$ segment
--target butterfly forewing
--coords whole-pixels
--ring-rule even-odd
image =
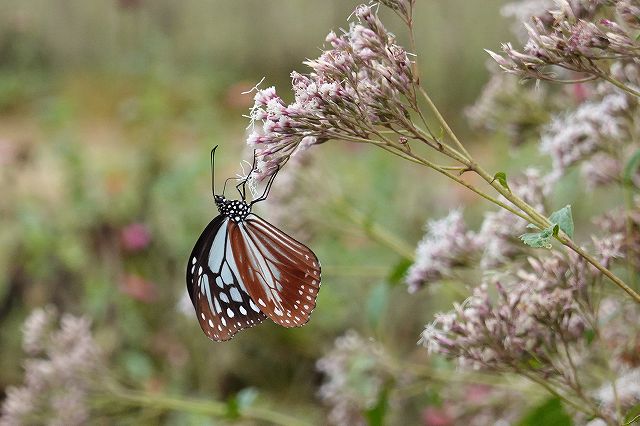
[[[210,339],[217,341],[223,341],[232,338],[234,334],[241,330],[258,324],[263,321],[266,317],[251,299],[243,282],[239,270],[236,258],[232,250],[229,232],[230,221],[226,216],[219,215],[207,226],[198,240],[192,252],[187,269],[187,285],[190,297],[194,305],[201,328]]]
[[[231,248],[237,263],[242,266],[239,269],[240,281],[244,283],[249,294],[260,310],[278,324],[287,327],[292,327],[304,325],[315,307],[316,299],[320,285],[320,265],[316,256],[310,249],[254,214],[249,214],[244,221],[237,224],[230,221],[229,234],[231,238]]]

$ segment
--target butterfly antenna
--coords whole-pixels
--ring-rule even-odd
[[[215,152],[218,146],[217,144],[211,151],[211,185],[212,195],[215,196],[214,183],[214,160]]]

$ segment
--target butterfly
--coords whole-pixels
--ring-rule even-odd
[[[186,275],[187,289],[203,332],[213,341],[225,341],[230,339],[239,331],[259,324],[267,318],[284,327],[297,327],[306,324],[315,306],[321,280],[321,267],[317,257],[310,249],[252,212],[252,207],[257,203],[266,199],[278,170],[269,177],[263,194],[247,203],[246,190],[247,181],[256,167],[255,154],[252,169],[236,187],[241,196],[239,200],[226,199],[224,195],[225,184],[222,195],[215,195],[213,166],[216,147],[211,152],[212,192],[219,214],[206,227],[196,242],[188,261]]]

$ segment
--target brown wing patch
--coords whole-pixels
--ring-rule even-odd
[[[315,307],[321,279],[321,271],[318,259],[310,249],[252,213],[242,224],[230,223],[229,233],[232,237],[232,248],[238,262],[240,275],[252,299],[264,313],[276,323],[285,327],[294,327],[304,325]],[[233,237],[234,232],[241,232],[241,237]]]

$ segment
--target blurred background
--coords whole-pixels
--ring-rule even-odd
[[[154,394],[223,402],[251,388],[258,405],[322,423],[327,411],[317,396],[323,378],[314,365],[350,328],[383,344],[401,362],[425,360],[425,350],[415,345],[425,323],[459,296],[442,287],[409,295],[402,279],[426,220],[446,214],[449,209],[464,206],[468,222],[477,226],[487,205],[440,177],[371,148],[332,142],[317,148],[285,183],[275,182],[274,199],[261,208],[260,214],[312,247],[323,263],[323,286],[311,322],[301,329],[285,329],[268,322],[239,334],[230,342],[215,345],[202,334],[186,295],[184,272],[187,258],[199,234],[217,212],[210,194],[209,149],[218,144],[216,182],[239,172],[241,160],[251,160],[243,142],[252,95],[242,95],[265,76],[263,86],[276,85],[282,96],[289,100],[289,72],[305,70],[302,60],[316,57],[329,30],[347,26],[347,18],[358,2],[339,0],[308,2],[281,0],[210,1],[130,0],[3,0],[0,15],[0,389],[23,382],[22,322],[33,308],[54,304],[59,311],[90,317],[95,338],[106,354],[112,372],[122,384]],[[503,1],[424,1],[417,4],[416,29],[422,81],[456,130],[475,144],[471,149],[490,166],[507,158],[499,140],[488,149],[466,124],[463,111],[477,97],[488,76],[484,48],[496,49],[501,41],[510,39],[508,22],[499,15]],[[131,422],[178,424],[218,424],[206,415],[181,411],[132,409],[125,415]],[[419,421],[426,393],[418,391],[403,415],[414,424]],[[386,23],[403,43],[407,33],[394,15],[382,13]]]

